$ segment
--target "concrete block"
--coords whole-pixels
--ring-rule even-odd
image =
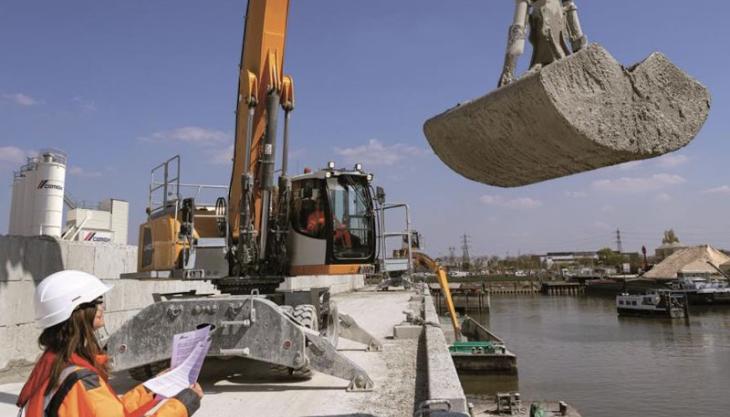
[[[61,249],[61,242],[54,238],[43,236],[29,238],[26,242],[26,249],[24,255],[26,268],[35,282],[39,282],[49,275],[64,269],[64,262]]]
[[[96,245],[84,242],[67,242],[68,250],[66,255],[67,257],[65,261],[65,269],[71,269],[78,270],[94,274],[95,250],[95,246]]]
[[[425,326],[424,335],[422,342],[425,343],[425,349],[427,357],[428,389],[428,399],[448,400],[451,405],[451,411],[466,413],[468,412],[466,397],[460,382],[443,333],[440,328],[429,326]]]
[[[40,334],[40,330],[36,328],[34,324],[28,324],[17,326],[0,326],[0,372],[13,367],[32,365],[41,353],[37,343],[37,339]]]
[[[394,326],[393,331],[393,335],[395,339],[418,339],[423,331],[423,326],[410,324],[408,323],[405,323]]]
[[[0,236],[0,283],[10,281],[23,280],[25,272],[23,251],[24,253],[24,242],[20,237],[14,236]]]
[[[34,296],[35,286],[33,282],[29,281],[14,281],[0,284],[0,325],[9,326],[24,324],[33,323],[35,319],[34,314]]]
[[[121,273],[125,272],[126,266],[127,248],[123,246],[108,244],[100,244],[95,246],[94,257],[94,275],[101,278],[108,279],[118,278]]]
[[[15,236],[0,236],[0,282],[7,281],[18,281],[25,280],[39,282],[48,275],[63,269],[63,260],[59,242],[53,238],[44,236],[31,237]]]
[[[331,294],[335,294],[347,292],[362,288],[364,287],[364,275],[360,274],[355,274],[351,275],[317,275],[286,277],[277,289],[280,291],[293,291],[306,290],[319,287],[329,287]]]
[[[708,90],[657,52],[639,64],[625,68],[599,45],[593,44],[575,54],[527,74],[518,80],[487,95],[458,106],[427,121],[424,126],[424,132],[435,153],[452,169],[467,178],[487,184],[505,187],[520,186],[625,162],[654,157],[683,148],[697,135],[709,114],[710,98]]]
[[[137,246],[127,246],[126,262],[125,263],[125,273],[132,273],[137,272],[137,259],[138,255]]]
[[[425,322],[435,326],[439,326],[440,320],[431,295],[425,295],[423,303],[423,318]]]

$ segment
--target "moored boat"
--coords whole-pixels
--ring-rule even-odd
[[[673,293],[681,292],[686,294],[688,299],[691,304],[713,304],[730,303],[730,286],[727,282],[718,280],[710,280],[706,278],[698,277],[682,277],[672,284]]]
[[[616,304],[618,315],[651,316],[670,318],[684,318],[687,314],[687,303],[685,294],[675,294],[667,290],[660,290],[656,291],[652,291],[640,295],[624,293],[620,294],[616,297]]]

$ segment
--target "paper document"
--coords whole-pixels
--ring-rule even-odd
[[[169,398],[174,396],[184,389],[189,387],[196,382],[203,364],[205,358],[212,342],[208,338],[210,327],[203,329],[176,335],[173,339],[173,355],[171,359],[171,370],[163,374],[146,381],[144,384],[149,390],[163,397]]]
[[[206,327],[192,331],[174,335],[173,340],[170,369],[175,368],[183,362],[190,354],[200,341],[207,341],[210,331],[210,326],[206,326]]]

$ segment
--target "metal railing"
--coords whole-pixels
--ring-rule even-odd
[[[402,247],[403,236],[406,238],[407,248],[407,273],[410,278],[413,272],[412,245],[412,237],[410,215],[410,210],[408,204],[402,203],[394,203],[388,204],[386,203],[375,207],[378,212],[379,230],[378,240],[379,244],[378,256],[380,263],[380,271],[387,271],[386,266],[387,261],[403,258],[388,257],[387,239],[399,236]],[[384,212],[395,209],[404,209],[405,219],[405,230],[400,232],[386,232],[386,216]]]

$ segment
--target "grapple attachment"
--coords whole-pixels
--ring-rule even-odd
[[[654,53],[642,62],[630,68],[624,68],[600,45],[592,44],[581,51],[527,74],[520,79],[485,96],[458,106],[426,121],[423,131],[435,153],[454,171],[472,180],[495,186],[510,187],[525,185],[630,161],[651,158],[677,150],[688,144],[698,133],[709,113],[710,97],[708,90],[673,64],[662,54]]]

